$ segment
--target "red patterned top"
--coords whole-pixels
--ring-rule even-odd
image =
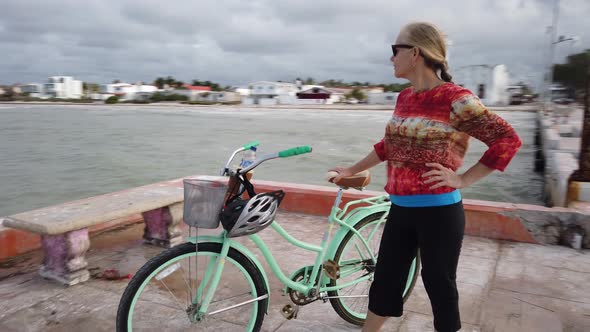
[[[388,180],[385,189],[387,193],[395,195],[438,194],[452,192],[454,188],[444,186],[431,190],[432,183],[424,184],[425,178],[421,178],[422,174],[433,169],[425,163],[438,163],[455,171],[461,166],[471,136],[485,143],[489,148],[480,160],[481,163],[491,168],[503,171],[520,147],[522,143],[516,132],[506,121],[487,109],[475,95],[468,90],[452,83],[446,83],[426,92],[414,92],[411,87],[404,90],[399,94],[393,115],[386,127],[385,137],[373,147],[382,161],[387,160],[387,168]]]

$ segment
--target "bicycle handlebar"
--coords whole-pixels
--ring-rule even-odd
[[[254,163],[245,168],[240,170],[239,173],[244,174],[253,169],[262,163],[268,160],[276,158],[285,158],[312,152],[312,148],[309,146],[300,146],[269,154],[257,159]],[[244,151],[247,146],[256,146],[259,144],[257,140],[247,144],[242,148],[235,151],[234,152],[226,164],[225,168],[222,170],[221,175],[230,174],[229,165],[230,163],[238,152]]]
[[[294,156],[296,155],[308,153],[312,151],[312,148],[309,146],[298,146],[300,147],[296,147],[278,152],[278,157],[283,158]]]

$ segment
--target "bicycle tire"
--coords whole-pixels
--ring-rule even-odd
[[[362,316],[353,314],[347,307],[340,298],[330,298],[331,305],[339,316],[348,322],[360,326],[364,324],[366,317],[366,311],[363,318]],[[403,302],[406,302],[412,291],[416,283],[420,268],[420,257],[418,252],[414,262],[410,268],[411,270],[408,276],[409,286],[406,281],[406,288],[403,297]],[[366,226],[381,219],[381,218],[385,212],[379,212],[368,216],[359,221],[354,227],[359,232]],[[334,261],[339,264],[342,254],[347,246],[348,242],[352,239],[354,234],[355,233],[349,231],[340,243],[334,256]],[[329,291],[327,296],[339,296],[339,291]],[[337,280],[331,279],[329,285],[332,287],[337,285]]]
[[[169,266],[173,263],[186,255],[196,254],[196,245],[193,243],[185,243],[164,251],[152,258],[143,266],[137,272],[127,286],[121,298],[117,312],[116,325],[117,332],[128,332],[129,322],[133,315],[130,316],[130,311],[136,297],[138,298],[144,290],[144,285],[151,281],[145,279],[156,277],[156,272],[163,273],[163,266]],[[250,279],[249,285],[254,285],[256,291],[256,296],[261,296],[268,293],[262,274],[253,262],[246,256],[233,248],[229,248],[227,260],[242,267],[241,271],[249,275],[245,277]],[[261,328],[269,299],[268,298],[257,301],[257,305],[253,306],[253,312],[250,319],[254,318],[253,328],[248,331],[258,332]],[[221,251],[222,245],[219,243],[198,243],[198,249],[199,256],[204,255],[218,255]]]

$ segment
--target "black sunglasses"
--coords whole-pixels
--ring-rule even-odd
[[[392,45],[391,45],[394,58],[396,56],[398,52],[398,48],[402,48],[409,49],[416,47],[411,45],[405,44],[394,44]]]

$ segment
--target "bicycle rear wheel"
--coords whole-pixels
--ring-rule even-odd
[[[207,266],[214,266],[221,251],[222,246],[218,243],[198,243],[198,252],[194,243],[186,243],[165,251],[148,261],[136,274],[130,282],[122,295],[117,314],[117,331],[259,331],[261,327],[267,305],[268,297],[256,300],[268,293],[261,273],[251,260],[237,250],[230,248],[223,269],[219,283],[212,299],[206,315],[196,318],[195,314],[202,300],[196,297],[197,290],[204,279],[213,279],[206,276]],[[209,282],[202,286],[206,290],[212,284]]]
[[[335,286],[353,281],[367,275],[372,275],[369,279],[335,291],[327,292],[334,310],[345,320],[356,325],[363,325],[368,311],[368,295],[376,262],[372,261],[360,239],[350,231],[341,242],[335,254],[334,260],[340,268],[340,279],[330,280],[329,286]],[[388,212],[381,212],[366,217],[356,224],[355,228],[366,241],[373,254],[377,259],[382,234],[385,222],[380,219]],[[411,265],[402,300],[405,302],[412,291],[418,276],[420,262],[419,253]]]

